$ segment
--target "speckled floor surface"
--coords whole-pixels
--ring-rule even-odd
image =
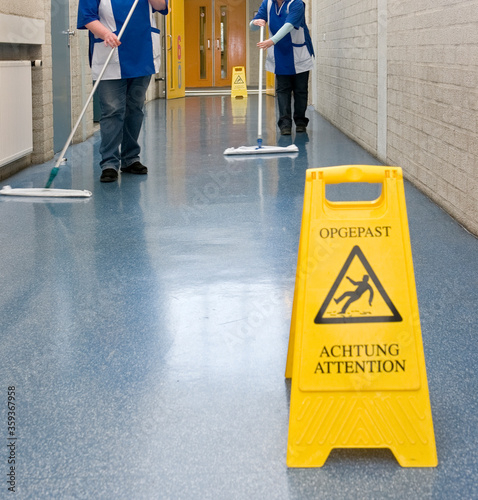
[[[311,110],[309,132],[294,139],[300,150],[297,157],[225,159],[224,148],[256,144],[256,95],[232,105],[230,97],[215,96],[148,102],[142,137],[142,160],[151,169],[148,176],[121,175],[119,183],[99,184],[99,134],[67,151],[68,163],[58,174],[54,187],[92,190],[91,200],[45,201],[0,199],[0,307],[2,312],[0,433],[4,452],[0,454],[0,497],[26,499],[299,499],[412,498],[478,499],[478,354],[478,241],[412,186],[406,183],[408,213],[439,466],[431,469],[403,469],[389,451],[335,450],[321,469],[287,469],[286,459],[290,382],[284,380],[306,168],[348,164],[379,163]],[[8,495],[7,390],[15,386],[15,494]],[[25,170],[3,183],[18,187],[44,187],[53,161]],[[264,99],[264,144],[288,145],[294,138],[276,136],[273,98]]]

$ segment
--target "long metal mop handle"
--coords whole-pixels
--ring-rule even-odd
[[[91,100],[96,90],[117,47],[114,47],[110,52],[94,85],[92,90],[89,95],[77,121],[72,130],[61,152],[51,173],[45,188],[49,188],[59,169],[59,166],[63,160],[65,154],[81,122]],[[120,40],[135,10],[139,0],[135,0],[117,37]]]
[[[259,94],[258,103],[258,147],[261,148],[262,146],[262,98],[263,76],[263,54],[264,50],[261,47],[259,57],[259,91],[258,96]],[[264,26],[260,26],[260,42],[263,42],[264,38]]]

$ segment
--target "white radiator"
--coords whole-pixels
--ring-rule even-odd
[[[7,164],[32,152],[33,148],[32,103],[31,61],[0,61],[0,166]]]

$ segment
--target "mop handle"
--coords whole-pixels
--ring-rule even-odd
[[[259,60],[259,84],[258,115],[258,141],[262,141],[262,97],[263,75],[263,49],[260,49]],[[264,38],[264,26],[260,26],[260,42],[263,42]]]
[[[113,55],[115,50],[118,47],[114,47],[110,52],[95,83],[91,92],[87,99],[85,104],[76,123],[73,128],[62,150],[56,163],[54,168],[57,169],[62,161],[66,152],[81,122],[89,104]],[[119,33],[117,38],[120,40],[130,20],[139,1],[140,0],[135,0],[131,8]]]

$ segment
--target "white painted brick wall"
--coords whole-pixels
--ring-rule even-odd
[[[478,234],[478,10],[476,2],[465,0],[388,0],[386,19],[379,20],[386,29],[386,52],[387,74],[386,82],[387,126],[386,157],[381,158],[385,163],[401,166],[406,176],[410,180],[472,232]],[[317,55],[317,92],[313,99],[318,111],[353,139],[377,156],[377,94],[379,90],[377,70],[378,25],[378,0],[358,2],[324,0],[313,5],[312,29]]]
[[[317,77],[317,95],[312,99],[320,113],[333,123],[338,126],[348,135],[368,150],[376,150],[377,125],[376,121],[377,105],[377,33],[376,2],[372,0],[341,0],[333,2],[323,1],[313,5],[311,30],[316,51]]]

